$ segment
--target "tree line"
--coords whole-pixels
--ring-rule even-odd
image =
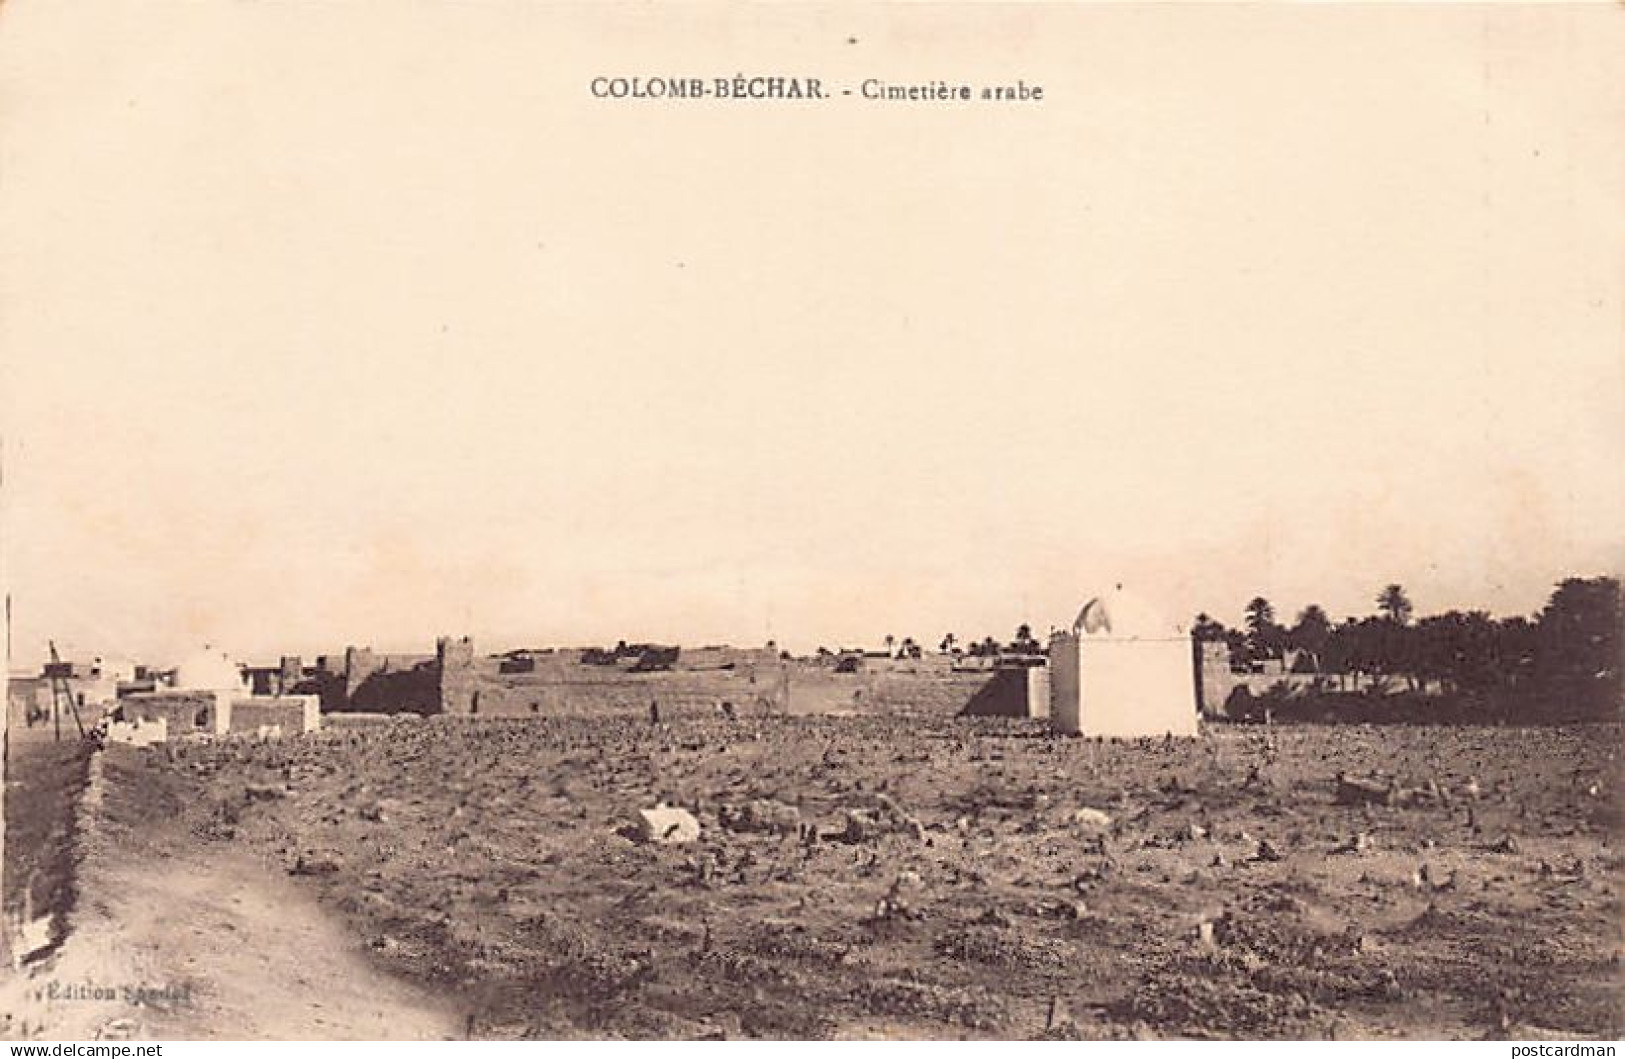
[[[1535,615],[1497,618],[1482,610],[1451,610],[1418,618],[1403,585],[1387,584],[1374,598],[1376,613],[1332,622],[1320,604],[1305,605],[1290,625],[1278,621],[1274,606],[1260,595],[1247,603],[1241,628],[1230,628],[1205,613],[1197,616],[1192,633],[1199,640],[1225,642],[1233,667],[1246,669],[1274,659],[1293,671],[1403,679],[1417,690],[1430,683],[1448,694],[1480,697],[1512,693],[1562,697],[1568,706],[1587,712],[1614,712],[1621,707],[1621,654],[1625,604],[1618,578],[1568,578],[1557,585],[1543,608]]]

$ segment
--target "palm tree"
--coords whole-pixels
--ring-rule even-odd
[[[1259,595],[1248,602],[1246,609],[1247,646],[1253,660],[1280,658],[1285,638],[1285,630],[1275,623],[1273,605]]]
[[[1304,607],[1297,617],[1297,622],[1288,634],[1287,641],[1290,646],[1309,655],[1317,672],[1320,668],[1321,657],[1331,636],[1332,628],[1328,615],[1320,605],[1312,603]]]
[[[1403,625],[1408,622],[1413,611],[1413,607],[1402,586],[1396,583],[1387,585],[1376,598],[1376,604],[1388,619],[1396,624]]]
[[[1274,622],[1274,615],[1273,606],[1264,598],[1260,596],[1252,599],[1246,606],[1246,619],[1245,624],[1249,631],[1256,632],[1265,626]]]

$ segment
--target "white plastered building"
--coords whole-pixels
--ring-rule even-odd
[[[1166,620],[1156,609],[1117,586],[1114,591],[1086,602],[1071,630],[1056,633],[1049,644],[1051,721],[1061,733],[1116,738],[1194,736],[1199,733],[1193,650],[1188,630]]]

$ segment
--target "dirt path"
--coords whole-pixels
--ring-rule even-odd
[[[180,838],[140,848],[116,836],[96,835],[89,840],[79,879],[80,899],[69,938],[57,955],[27,978],[0,986],[0,1006],[24,1012],[7,1035],[54,1039],[443,1039],[461,1034],[461,1019],[438,998],[383,974],[367,962],[357,940],[290,879],[242,851],[222,844],[187,842]]]

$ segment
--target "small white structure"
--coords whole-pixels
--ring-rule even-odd
[[[1118,587],[1112,594],[1090,600],[1081,610],[1071,631],[1054,634],[1049,647],[1052,725],[1061,733],[1118,738],[1198,734],[1198,716],[1192,643],[1187,631],[1162,619],[1155,610]]]
[[[246,693],[245,679],[242,669],[223,652],[206,647],[191,654],[176,666],[174,686],[176,690]]]
[[[147,747],[168,741],[168,722],[164,717],[155,720],[113,721],[108,724],[106,739],[111,743],[122,743],[138,747]]]
[[[248,694],[243,671],[225,652],[206,646],[199,651],[193,652],[177,666],[174,679],[174,692],[212,698],[213,706],[210,712],[210,729],[214,735],[223,735],[231,730],[232,706],[233,700]]]

